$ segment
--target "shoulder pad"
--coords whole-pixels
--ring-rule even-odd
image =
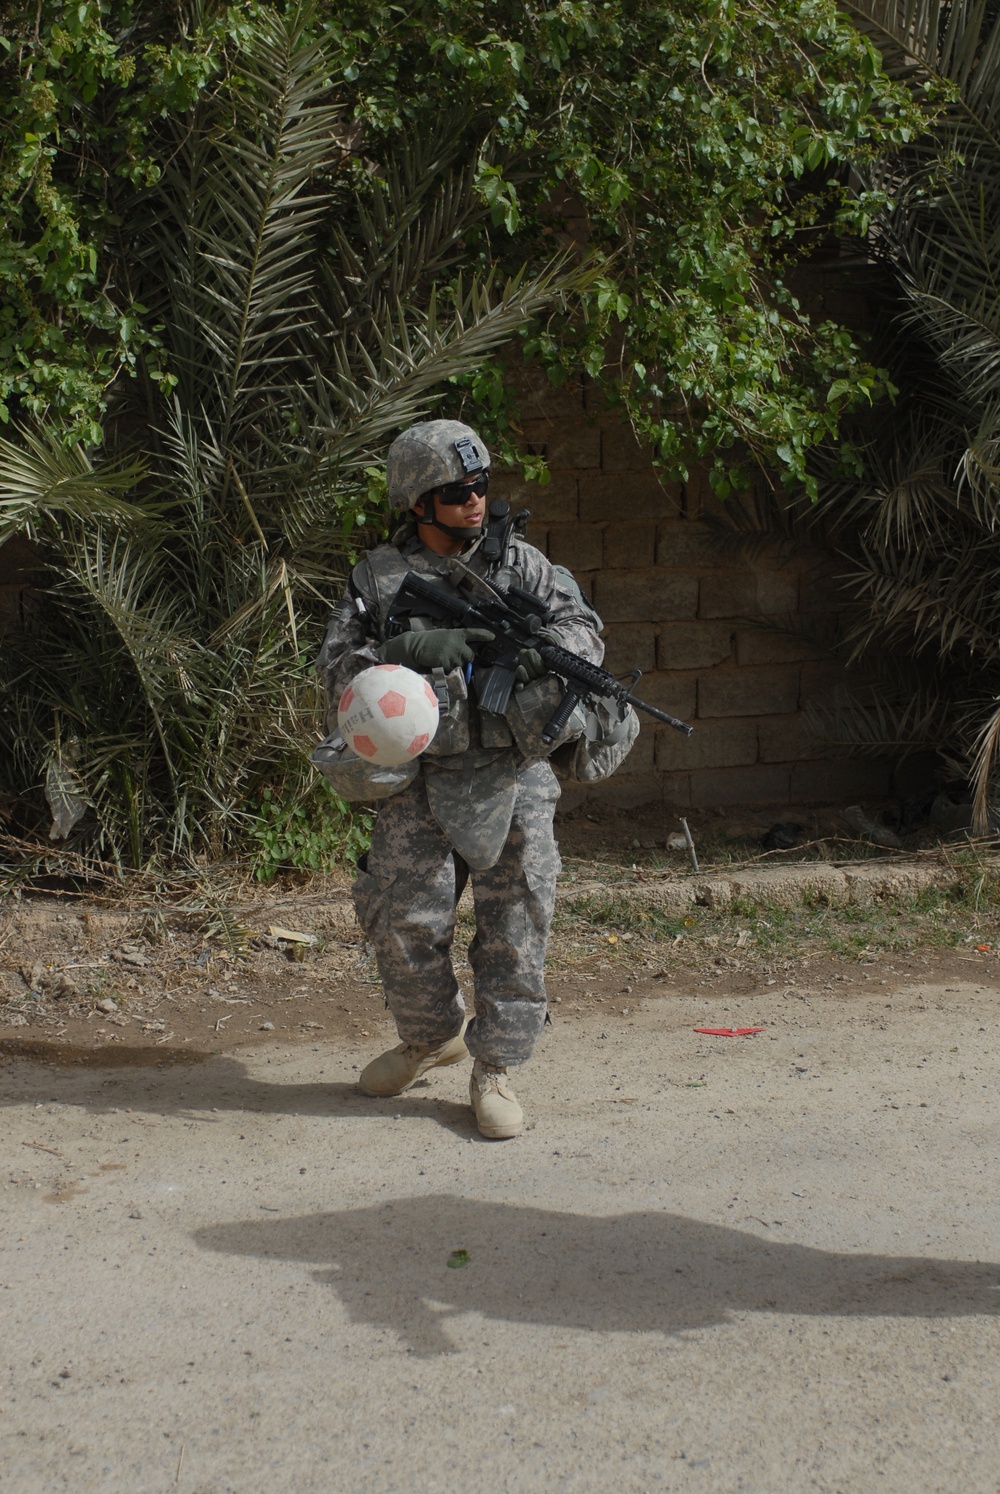
[[[359,598],[367,602],[371,600],[373,590],[367,556],[355,565],[350,574],[347,585],[349,594],[355,599]]]
[[[552,567],[561,588],[576,600],[582,611],[592,619],[595,630],[599,633],[603,630],[604,624],[596,610],[584,595],[575,577],[565,566],[553,563]]]

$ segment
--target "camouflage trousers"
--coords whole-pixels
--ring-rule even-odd
[[[430,811],[422,777],[380,806],[366,867],[360,868],[352,891],[359,920],[374,949],[388,1004],[402,1040],[428,1046],[443,1042],[459,1032],[466,1011],[451,961],[458,899],[471,876],[477,930],[468,951],[474,978],[475,1015],[465,1037],[471,1055],[501,1066],[523,1063],[530,1057],[545,1020],[546,1004],[543,967],[560,862],[551,824],[559,788],[549,764],[535,761],[520,770],[510,831],[498,862],[487,870],[470,870]]]

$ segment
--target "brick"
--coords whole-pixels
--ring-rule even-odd
[[[832,650],[844,640],[849,613],[845,611],[838,612],[832,609],[814,610],[810,607],[809,578],[803,577],[800,584],[800,609],[796,615],[796,622],[801,628],[803,635],[825,644]]]
[[[603,563],[606,569],[633,569],[649,567],[655,562],[657,525],[654,520],[632,520],[624,522],[611,522],[604,530],[604,542]]]
[[[578,417],[583,407],[583,391],[579,379],[571,379],[559,386],[554,385],[542,368],[537,365],[521,365],[512,370],[511,380],[523,426],[535,419],[543,419],[550,423],[554,419]]]
[[[617,675],[622,675],[637,667],[645,673],[654,670],[656,666],[656,628],[653,624],[645,625],[616,624],[609,628],[605,642],[606,647],[604,667]]]
[[[533,518],[546,522],[575,522],[578,517],[578,488],[576,478],[554,477],[548,484],[526,483],[519,474],[501,474],[491,479],[489,498],[504,498],[516,512],[528,508]]]
[[[659,801],[663,798],[664,786],[658,775],[654,774],[628,779],[621,768],[618,773],[609,779],[588,787],[583,803],[597,801],[625,810],[633,810]]]
[[[656,565],[666,567],[712,569],[731,564],[731,560],[720,544],[719,533],[710,526],[682,519],[660,524],[656,548]]]
[[[589,421],[582,408],[577,408],[573,413],[560,419],[546,418],[525,419],[522,423],[522,437],[532,452],[544,456],[553,472],[568,469],[594,469],[596,473],[600,468],[601,433],[598,427]]]
[[[842,611],[849,606],[851,599],[847,585],[824,568],[818,569],[803,577],[802,590],[802,610],[826,613]]]
[[[596,522],[620,520],[660,519],[679,514],[680,489],[674,484],[661,484],[654,471],[650,469],[645,472],[625,472],[614,476],[586,475],[580,479],[580,519],[585,522]]]
[[[757,723],[752,719],[723,719],[695,724],[696,728],[692,736],[687,738],[672,729],[664,728],[658,736],[656,763],[658,767],[677,770],[744,766],[755,763],[758,757]]]
[[[741,669],[717,669],[701,676],[698,682],[698,718],[781,714],[792,713],[799,708],[799,671],[796,667],[760,666]]]
[[[657,656],[660,669],[680,669],[707,668],[731,659],[733,649],[733,627],[727,622],[710,622],[692,621],[665,623],[659,630]]]
[[[806,760],[813,760],[825,757],[827,752],[824,742],[811,732],[806,716],[800,712],[793,715],[762,716],[758,719],[759,761],[791,763]]]
[[[532,520],[526,535],[527,540],[545,556],[549,557],[549,547],[550,531],[545,525],[538,525]]]
[[[701,576],[699,589],[698,616],[704,618],[734,618],[758,615],[756,579],[752,573],[746,570],[727,570]]]
[[[708,489],[707,475],[705,469],[699,464],[694,464],[690,467],[688,477],[683,486],[683,514],[686,519],[696,520],[700,517],[702,496]]]
[[[696,703],[697,676],[663,672],[655,672],[643,676],[634,689],[638,697],[676,717],[693,722]],[[653,718],[645,717],[640,711],[640,718],[649,725]]]
[[[599,570],[602,564],[602,531],[595,525],[574,524],[570,525],[554,525],[549,528],[549,558],[555,563],[565,566],[573,572]]]
[[[691,782],[689,774],[679,773],[664,773],[660,775],[663,799],[681,809],[685,809],[691,806]]]
[[[891,765],[884,760],[860,759],[840,759],[794,764],[791,769],[792,796],[796,801],[816,803],[848,804],[860,799],[880,799],[888,795],[891,781]]]
[[[622,621],[655,622],[693,617],[697,606],[698,582],[694,576],[671,576],[662,571],[650,569],[628,572],[604,572],[597,579],[595,594],[597,609],[606,623]]]
[[[789,802],[790,772],[787,767],[756,764],[737,768],[722,768],[697,770],[691,773],[691,802],[693,806],[784,804]]]
[[[650,452],[637,439],[631,428],[622,420],[604,426],[601,433],[601,469],[606,472],[629,471],[641,471],[649,468],[651,464]]]
[[[834,658],[825,661],[806,663],[801,666],[801,699],[803,706],[815,702],[820,703],[829,702],[832,696],[852,681],[856,683],[864,677],[858,673],[847,670],[844,664]]]
[[[739,666],[778,663],[792,663],[828,658],[828,651],[816,637],[807,637],[766,627],[741,630],[736,633],[736,659]]]
[[[756,574],[757,602],[757,610],[764,615],[783,616],[797,612],[799,605],[800,593],[798,572],[790,568],[784,568],[777,570],[759,570]]]
[[[693,519],[711,519],[729,528],[727,503],[716,496],[706,477],[700,484],[697,491],[697,502],[685,511],[686,516]]]
[[[599,469],[601,457],[601,432],[596,426],[587,424],[582,420],[560,422],[552,426],[545,442],[547,461],[554,472],[560,469]]]

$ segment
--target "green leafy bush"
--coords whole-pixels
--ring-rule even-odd
[[[0,403],[16,424],[0,447],[0,542],[16,533],[35,542],[39,569],[22,628],[7,634],[0,657],[0,789],[15,798],[18,829],[56,836],[124,866],[222,856],[247,846],[263,789],[281,784],[282,802],[302,803],[310,772],[301,752],[320,719],[309,663],[353,552],[379,524],[384,448],[401,427],[431,412],[485,415],[505,456],[518,457],[517,413],[498,357],[520,342],[556,382],[586,372],[678,472],[693,452],[709,457],[722,493],[759,459],[801,479],[811,447],[834,438],[842,413],[885,386],[843,327],[811,323],[789,287],[788,272],[831,232],[862,231],[880,196],[851,191],[847,171],[919,130],[924,114],[830,0],[779,0],[736,7],[719,0],[565,0],[542,10],[518,0],[327,0],[176,7],[136,0],[44,0],[0,9],[0,199],[7,213],[0,246]]]
[[[374,818],[373,813],[353,808],[334,794],[327,784],[319,782],[305,798],[291,800],[266,787],[262,793],[258,820],[250,832],[259,847],[254,863],[255,875],[260,882],[270,882],[283,869],[328,873],[347,863],[352,863],[369,848]]]

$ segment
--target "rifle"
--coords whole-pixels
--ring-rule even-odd
[[[693,727],[632,694],[642,672],[634,669],[628,685],[587,660],[540,636],[551,619],[551,611],[538,595],[516,585],[502,590],[474,574],[460,562],[452,561],[454,582],[471,596],[408,571],[388,611],[386,636],[393,636],[404,630],[406,621],[413,616],[439,621],[452,627],[489,629],[495,640],[478,645],[473,677],[478,703],[485,710],[502,716],[514,687],[518,657],[523,648],[536,649],[550,671],[566,681],[566,691],[541,736],[549,744],[559,736],[580,700],[596,697],[615,700],[623,720],[630,705],[690,736]]]

